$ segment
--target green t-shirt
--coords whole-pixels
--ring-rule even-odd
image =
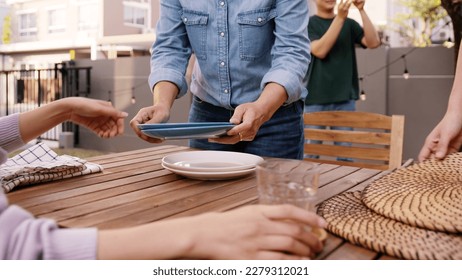
[[[323,60],[312,56],[312,60],[306,77],[308,93],[305,104],[309,105],[314,104],[325,104],[343,102],[350,100],[357,100],[359,95],[359,85],[355,49],[355,45],[359,44],[364,47],[361,43],[364,33],[362,27],[354,20],[347,18],[336,42],[329,53]],[[320,39],[327,31],[334,19],[326,19],[315,15],[310,18],[308,29],[310,40],[314,41]]]

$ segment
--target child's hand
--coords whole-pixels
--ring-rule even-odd
[[[347,18],[350,7],[353,1],[354,0],[345,0],[347,1],[341,0],[338,6],[337,12],[337,16],[343,19],[345,19]]]
[[[360,11],[364,9],[365,1],[366,0],[353,0],[353,3]]]

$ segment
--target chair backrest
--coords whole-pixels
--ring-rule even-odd
[[[396,168],[402,165],[403,140],[404,136],[404,116],[400,115],[389,116],[380,114],[364,112],[338,111],[322,111],[324,112],[304,113],[305,135],[305,140],[313,140],[317,142],[322,141],[320,144],[309,143],[309,141],[305,141],[304,150],[305,156],[310,155],[319,156],[319,158],[304,158],[307,160],[324,163],[328,163],[369,168],[384,170]],[[334,145],[333,141],[351,143],[351,146],[346,146]],[[336,130],[331,128],[333,127],[349,127],[354,130]],[[318,126],[327,127],[327,129],[309,128],[306,126]],[[350,159],[353,161],[339,161],[337,157]]]

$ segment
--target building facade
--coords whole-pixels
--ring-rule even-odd
[[[110,59],[123,56],[135,56],[148,54],[150,46],[155,39],[154,28],[158,18],[159,0],[6,0],[5,3],[9,11],[5,14],[9,22],[1,21],[10,25],[9,36],[4,36],[0,48],[2,69],[28,69],[32,67],[41,68],[49,67],[54,63],[82,58],[101,59]]]

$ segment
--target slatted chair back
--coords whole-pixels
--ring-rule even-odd
[[[336,111],[322,111],[324,112],[304,113],[304,120],[305,127],[304,131],[306,140],[304,146],[305,160],[313,161],[323,163],[328,163],[383,170],[393,169],[402,165],[402,161],[404,130],[404,116],[400,115],[387,116],[387,115],[366,112]],[[340,142],[349,143],[351,146],[334,145],[334,142]],[[354,130],[342,130],[332,129],[339,127],[349,127]],[[318,126],[325,127],[325,129],[306,127],[309,126]],[[352,161],[339,161],[338,158],[345,158]],[[306,158],[307,155],[319,158]]]

